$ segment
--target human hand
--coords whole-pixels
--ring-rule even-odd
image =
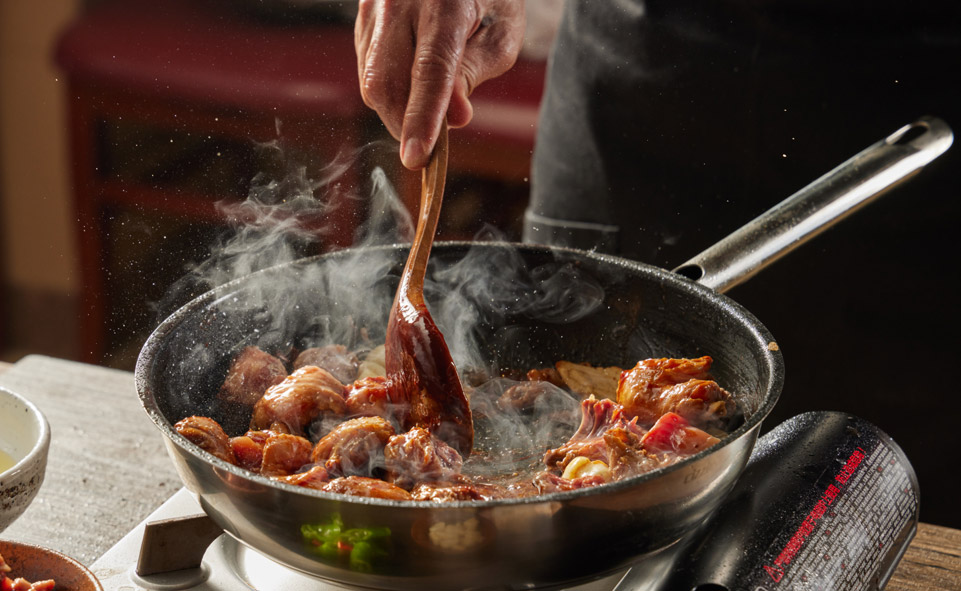
[[[480,83],[504,73],[513,65],[520,50],[524,32],[524,0],[360,0],[355,27],[355,38],[361,94],[365,103],[376,111],[392,135],[400,141],[401,160],[408,169],[417,170],[425,166],[432,151],[445,115],[450,128],[464,127],[471,120],[473,111],[468,97]]]

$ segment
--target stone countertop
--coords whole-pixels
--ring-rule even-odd
[[[69,555],[88,566],[182,486],[164,447],[162,437],[141,406],[135,391],[133,373],[40,356],[28,356],[9,367],[0,376],[0,385],[32,401],[45,414],[51,427],[51,443],[45,480],[37,496],[21,517],[0,534],[5,539],[47,547]]]

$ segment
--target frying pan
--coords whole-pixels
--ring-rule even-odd
[[[644,357],[714,357],[713,376],[733,394],[744,413],[743,423],[720,443],[667,468],[599,487],[518,499],[454,503],[402,502],[345,496],[289,486],[234,467],[193,446],[173,429],[173,422],[192,414],[213,416],[229,429],[243,430],[246,418],[220,406],[215,394],[235,353],[248,344],[277,352],[331,342],[349,344],[380,339],[408,245],[348,249],[270,268],[224,285],[192,301],[165,320],[147,340],[136,366],[136,385],[145,410],[158,427],[181,478],[213,520],[242,543],[293,569],[343,584],[380,589],[510,589],[549,588],[602,576],[670,545],[698,526],[724,499],[747,462],[762,422],[778,399],[784,377],[783,359],[774,338],[754,316],[721,293],[921,168],[951,146],[952,131],[939,119],[923,118],[873,145],[673,272],[620,258],[571,249],[500,243],[440,243],[434,246],[426,297],[460,367],[481,367],[489,372],[549,365],[560,359],[629,367]],[[355,532],[378,532],[369,561],[322,553],[302,533],[335,523]],[[459,301],[469,318],[449,314]],[[459,343],[475,345],[467,353]]]

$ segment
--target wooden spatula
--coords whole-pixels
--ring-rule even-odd
[[[404,428],[423,427],[454,448],[465,458],[470,454],[473,443],[473,425],[470,409],[444,337],[435,324],[425,304],[423,291],[426,269],[441,209],[448,157],[448,129],[444,123],[428,165],[423,172],[420,212],[414,240],[392,306],[388,323],[385,347],[386,370],[392,398],[398,403],[408,405],[404,418]]]

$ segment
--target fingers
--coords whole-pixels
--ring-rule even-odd
[[[401,138],[401,160],[406,167],[416,170],[426,165],[440,129],[441,123],[446,115],[460,67],[461,60],[470,34],[480,21],[476,14],[463,13],[451,18],[452,13],[470,7],[470,3],[455,0],[444,7],[446,11],[422,11],[418,31],[418,36],[411,76],[410,94],[404,117]]]
[[[473,116],[473,107],[469,99],[471,92],[470,86],[465,75],[462,73],[457,76],[447,111],[447,121],[450,128],[460,128],[466,126],[471,120]]]
[[[525,27],[523,10],[519,10],[519,4],[507,2],[484,17],[479,28],[468,39],[448,109],[447,116],[450,127],[455,128],[466,126],[472,118],[473,110],[469,97],[475,88],[485,81],[503,74],[513,66],[520,51]]]
[[[375,0],[362,0],[358,9],[358,16],[355,22],[355,44],[358,62],[358,73],[361,95],[366,105],[376,111],[388,130],[395,138],[400,139],[406,105],[410,90],[410,68],[413,61],[415,24],[411,21],[417,18],[417,4],[410,2],[383,2]]]
[[[484,81],[501,75],[513,66],[521,49],[525,28],[525,19],[522,4],[508,1],[500,3],[498,7],[484,16],[479,27],[469,39],[462,64],[462,68],[471,90]]]
[[[462,127],[470,121],[473,113],[469,97],[474,88],[485,80],[501,74],[511,67],[519,52],[524,30],[523,8],[524,0],[360,0],[355,27],[355,36],[361,92],[364,102],[377,112],[390,133],[401,142],[401,160],[406,167],[416,171],[426,165],[445,115],[451,127]]]
[[[354,39],[361,95],[366,104],[365,72],[368,56],[376,20],[376,8],[374,0],[360,0],[358,7],[358,12],[355,20]]]

